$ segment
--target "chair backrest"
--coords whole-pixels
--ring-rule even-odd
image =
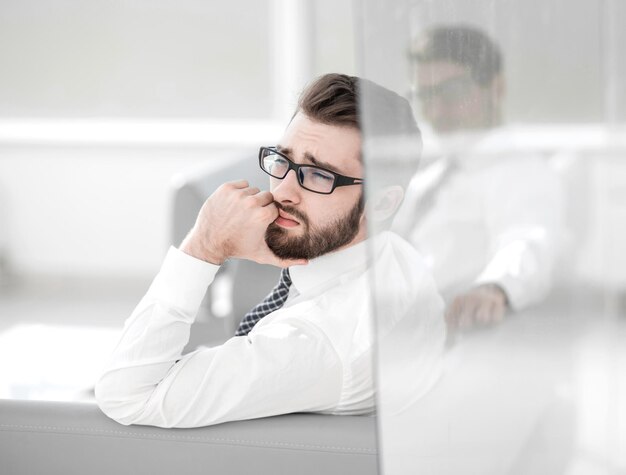
[[[255,186],[262,189],[267,188],[269,182],[268,177],[259,167],[255,156],[253,152],[247,154],[229,155],[222,161],[225,165],[217,167],[213,161],[187,169],[175,175],[171,180],[172,194],[170,240],[173,245],[178,245],[189,231],[195,222],[196,217],[204,201],[223,183],[243,179],[248,180],[251,186]]]

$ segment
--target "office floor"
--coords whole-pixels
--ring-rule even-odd
[[[91,389],[106,357],[110,352],[122,328],[124,322],[147,289],[150,281],[141,279],[93,278],[80,279],[72,278],[40,278],[15,280],[0,287],[0,398],[64,400],[80,400],[92,398]]]

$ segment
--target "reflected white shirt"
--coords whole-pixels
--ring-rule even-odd
[[[306,266],[295,266],[290,269],[292,284],[287,302],[283,307],[262,319],[247,336],[234,337],[218,347],[200,349],[182,356],[193,322],[207,287],[212,281],[219,267],[193,258],[174,248],[170,249],[159,273],[145,296],[127,321],[121,338],[96,388],[96,397],[102,411],[122,424],[145,424],[166,427],[188,427],[203,426],[234,420],[249,419],[293,412],[319,412],[337,414],[365,414],[374,410],[374,390],[372,372],[374,338],[371,326],[371,271],[387,276],[391,312],[407,314],[418,320],[428,320],[434,344],[424,345],[431,353],[441,351],[444,335],[442,316],[443,305],[428,271],[421,258],[409,244],[393,233],[385,232],[375,238],[313,260]],[[374,267],[368,261],[368,252],[372,252]],[[368,250],[371,240],[376,243]]]
[[[432,271],[440,291],[450,298],[474,285],[494,283],[502,287],[506,293],[511,307],[518,310],[540,301],[551,288],[553,270],[563,238],[563,191],[559,178],[543,157],[531,154],[508,156],[481,151],[481,144],[475,144],[462,154],[448,157],[455,169],[438,189],[432,205],[412,226],[407,238],[422,254]],[[411,185],[419,186],[419,175]],[[405,212],[401,219],[412,219]],[[415,199],[419,199],[419,193],[414,193]],[[409,203],[405,207],[414,206]]]

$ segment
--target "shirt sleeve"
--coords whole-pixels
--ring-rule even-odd
[[[502,166],[499,171],[490,177],[492,182],[485,214],[491,240],[491,257],[475,283],[495,283],[504,290],[513,309],[520,310],[543,299],[552,286],[553,269],[557,260],[559,247],[563,239],[563,190],[559,179],[550,167],[539,159],[532,157],[524,163],[508,163]]]
[[[285,319],[274,325],[268,325],[245,336],[232,338],[221,346],[200,349],[185,355],[181,354],[189,338],[190,329],[207,287],[212,281],[218,268],[171,248],[159,273],[146,294],[125,324],[123,334],[96,386],[96,400],[105,414],[123,424],[141,424],[165,427],[199,427],[233,420],[248,419],[299,411],[321,411],[336,406],[340,394],[342,370],[339,359],[326,336],[314,326],[301,319]]]

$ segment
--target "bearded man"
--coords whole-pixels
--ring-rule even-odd
[[[279,144],[259,148],[259,166],[270,176],[270,192],[250,187],[244,180],[224,184],[205,201],[195,224],[178,249],[172,247],[150,289],[126,323],[123,335],[96,387],[96,398],[103,412],[123,424],[145,424],[166,427],[193,427],[293,412],[319,412],[337,414],[370,414],[374,408],[372,311],[370,283],[373,269],[385,278],[385,296],[394,312],[411,312],[412,318],[428,321],[436,342],[443,342],[442,302],[420,257],[408,243],[387,230],[367,239],[368,218],[388,223],[402,200],[402,186],[393,183],[381,188],[367,207],[363,189],[362,137],[358,109],[359,95],[365,90],[375,106],[372,117],[389,131],[399,130],[419,140],[419,132],[407,101],[389,90],[363,79],[330,73],[318,79],[306,88]],[[203,296],[222,263],[233,256],[282,267],[280,280],[269,296],[244,317],[234,337],[218,346],[182,354]],[[373,263],[368,257],[368,247],[373,253]],[[366,217],[365,208],[373,211]]]

